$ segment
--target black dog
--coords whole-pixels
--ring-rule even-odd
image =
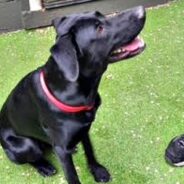
[[[173,138],[170,142],[166,150],[165,155],[166,161],[170,164],[174,166],[180,167],[178,166],[184,166],[184,135],[180,135],[180,136]]]
[[[46,64],[38,69],[30,73],[22,79],[11,93],[2,108],[0,115],[0,141],[9,159],[18,164],[28,163],[35,167],[43,176],[48,176],[52,175],[56,172],[55,168],[44,159],[44,150],[51,146],[61,161],[65,175],[69,184],[80,184],[72,159],[72,153],[78,143],[81,142],[84,148],[89,168],[94,177],[97,182],[108,182],[110,179],[110,175],[106,169],[96,160],[88,133],[92,122],[94,119],[101,100],[98,92],[98,88],[102,75],[107,68],[108,64],[137,55],[143,51],[145,47],[144,41],[137,37],[144,25],[145,21],[145,12],[144,8],[140,6],[123,12],[115,16],[104,17],[101,13],[97,12],[76,14],[53,20],[53,23],[57,33],[56,42],[51,49],[51,55]]]

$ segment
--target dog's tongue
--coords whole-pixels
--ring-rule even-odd
[[[143,47],[144,45],[144,41],[140,38],[138,37],[136,38],[129,44],[123,47],[124,50],[129,51],[134,51],[138,49],[139,48]]]

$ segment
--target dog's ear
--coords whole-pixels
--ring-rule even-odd
[[[61,34],[60,33],[61,30],[62,31],[62,29],[64,28],[61,28],[63,23],[63,26],[65,24],[65,20],[68,18],[64,16],[64,17],[59,18],[59,17],[52,20],[52,24],[55,29],[55,30],[57,34],[57,35],[65,35],[63,34],[62,33],[62,32],[61,33]],[[64,30],[63,32],[64,33]]]
[[[75,15],[77,16],[72,15],[70,16],[65,16],[60,18],[56,18],[52,20],[52,25],[53,25],[58,36],[62,36],[69,33],[71,29],[76,23],[79,18],[79,16]]]
[[[100,12],[96,11],[92,12],[88,12],[76,14],[74,14],[67,16],[59,17],[52,20],[52,24],[54,27],[58,36],[61,36],[69,33],[72,28],[73,27],[79,22],[77,21],[84,20],[100,18],[104,17]]]
[[[71,81],[72,82],[76,81],[79,75],[79,66],[76,51],[74,45],[73,46],[71,35],[67,34],[68,35],[60,36],[58,37],[56,42],[51,49],[51,54],[57,64],[59,68],[63,73],[67,80]]]

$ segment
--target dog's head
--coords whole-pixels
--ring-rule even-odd
[[[166,161],[170,164],[176,166],[184,166],[184,135],[183,135],[176,137],[172,139],[167,148],[165,154]]]
[[[106,69],[108,64],[128,58],[136,55],[140,53],[144,50],[145,46],[144,41],[137,37],[141,30],[143,29],[145,21],[145,10],[142,6],[124,11],[114,16],[105,17],[105,16],[98,12],[94,12],[77,14],[72,15],[54,19],[53,24],[57,33],[55,45],[51,48],[51,52],[52,56],[60,68],[63,72],[64,76],[70,81],[76,81],[80,74],[87,77],[99,75],[103,73]]]

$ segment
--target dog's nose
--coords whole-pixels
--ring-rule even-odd
[[[145,16],[145,8],[142,6],[137,6],[139,7],[135,7],[134,10],[136,16],[140,19],[144,18]]]

